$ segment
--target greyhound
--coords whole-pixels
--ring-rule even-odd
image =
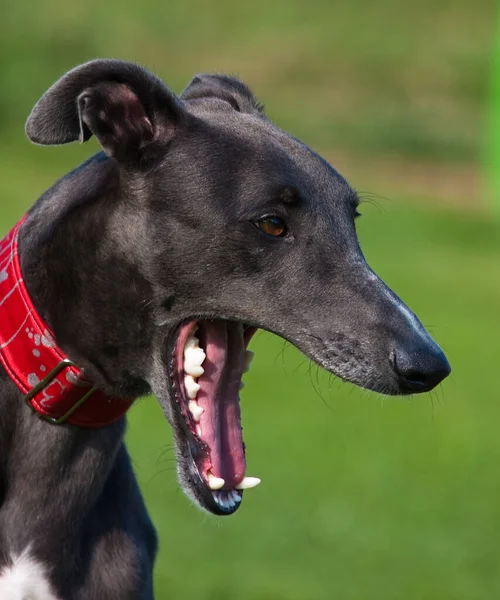
[[[355,227],[359,197],[342,176],[312,150],[271,123],[249,88],[235,78],[222,75],[197,75],[179,97],[173,94],[158,78],[138,65],[116,60],[95,60],[69,71],[42,96],[26,122],[27,137],[36,144],[53,145],[96,138],[103,150],[62,178],[42,196],[0,244],[0,597],[4,600],[153,599],[152,570],[158,543],[124,447],[125,413],[136,398],[154,392],[174,432],[178,475],[183,490],[198,506],[215,515],[230,515],[239,508],[245,491],[260,482],[246,474],[238,395],[242,376],[252,358],[247,346],[257,329],[265,329],[289,341],[319,365],[346,381],[387,395],[428,392],[450,373],[449,362],[414,314],[369,268],[358,245]]]

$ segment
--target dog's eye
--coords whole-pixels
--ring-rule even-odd
[[[282,237],[287,234],[287,230],[286,223],[280,217],[271,215],[272,216],[267,216],[255,222],[256,226],[268,235],[275,237]]]

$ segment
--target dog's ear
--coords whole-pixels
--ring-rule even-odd
[[[83,143],[94,134],[107,154],[121,160],[139,158],[153,140],[162,142],[171,139],[177,127],[187,113],[183,110],[181,101],[155,76],[138,65],[116,60],[95,60],[69,71],[46,92],[34,107],[26,123],[26,133],[33,142],[41,144],[62,144],[78,140]]]
[[[254,114],[263,114],[264,110],[263,105],[259,103],[251,91],[246,85],[236,78],[224,75],[199,74],[195,76],[190,83],[181,94],[180,98],[186,101],[205,98],[217,98],[226,101],[238,112]]]

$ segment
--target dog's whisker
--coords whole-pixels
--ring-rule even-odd
[[[362,201],[360,202],[366,201],[375,204],[379,209],[385,210],[383,206],[378,203],[382,202],[393,203],[394,199],[376,192],[364,190],[356,190],[358,198]]]
[[[318,374],[320,367],[311,361],[309,361],[308,369],[308,373],[311,384],[316,394],[320,399],[326,407],[327,406],[331,411],[332,408],[325,399],[322,393],[321,388],[319,383]],[[314,382],[312,374],[312,367],[316,367],[317,370],[316,375],[316,379],[317,383]]]
[[[156,460],[158,461],[163,460],[164,456],[167,454],[171,453],[175,453],[175,448],[172,446],[168,446],[160,451]]]
[[[295,375],[303,365],[307,363],[305,362],[310,362],[305,359],[299,362],[299,363],[292,372],[292,375]]]
[[[280,359],[281,357],[281,367],[285,372],[286,374],[286,367],[284,354],[287,347],[288,342],[285,340],[283,340],[283,343],[281,348],[276,358],[277,361],[279,357]]]
[[[175,465],[171,467],[167,467],[159,470],[152,475],[148,481],[148,485],[149,484],[153,483],[156,478],[160,475],[167,473],[171,473],[176,471],[176,467]]]

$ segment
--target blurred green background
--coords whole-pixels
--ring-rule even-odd
[[[247,493],[242,507],[232,518],[218,519],[199,513],[180,492],[176,482],[170,431],[154,399],[142,399],[131,412],[128,438],[137,475],[162,541],[156,572],[156,597],[206,600],[405,599],[467,600],[500,598],[500,506],[498,369],[500,224],[483,209],[480,172],[495,18],[494,0],[421,0],[417,3],[383,0],[255,2],[158,0],[71,3],[60,0],[2,2],[0,30],[0,233],[4,233],[50,183],[98,148],[94,143],[46,149],[29,145],[23,134],[24,120],[39,96],[66,70],[89,59],[104,56],[135,60],[151,68],[179,93],[196,72],[231,72],[250,83],[275,122],[324,154],[365,197],[359,229],[362,246],[373,267],[406,300],[445,349],[453,366],[452,376],[433,394],[406,399],[385,399],[333,380],[276,337],[260,333],[251,344],[257,354],[242,397],[249,474],[263,478],[262,486]]]

